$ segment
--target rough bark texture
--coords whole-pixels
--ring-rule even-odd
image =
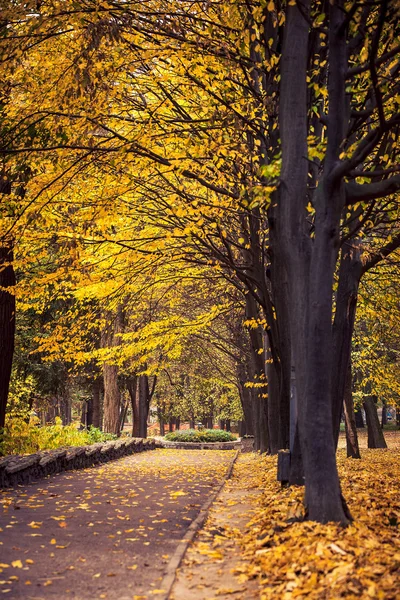
[[[343,113],[345,105],[346,41],[342,6],[330,5],[329,39],[330,71],[328,84],[329,98],[329,120],[327,149],[323,175],[315,193],[316,214],[314,223],[315,233],[311,239],[308,223],[304,217],[308,194],[307,138],[308,134],[307,95],[307,69],[309,34],[309,25],[306,18],[310,5],[308,0],[298,4],[288,6],[283,50],[281,60],[281,77],[279,114],[282,145],[282,165],[279,190],[277,227],[279,242],[283,250],[289,284],[290,328],[299,405],[299,429],[305,476],[305,497],[306,517],[321,522],[335,521],[347,524],[349,515],[342,497],[336,463],[334,439],[328,432],[333,432],[331,385],[332,353],[332,300],[333,278],[338,250],[340,215],[345,202],[344,185],[331,175],[337,162],[343,137]]]
[[[4,427],[5,417],[8,395],[12,364],[14,349],[15,327],[15,296],[12,292],[15,285],[15,275],[13,267],[13,247],[11,242],[0,247],[0,429]]]
[[[103,367],[104,397],[103,410],[103,432],[112,433],[119,435],[120,431],[120,412],[121,396],[118,381],[118,367],[114,364],[104,362]],[[107,314],[108,321],[107,326],[102,334],[101,344],[103,348],[109,348],[119,345],[119,340],[117,335],[121,330],[121,313],[120,309],[116,315]]]
[[[352,375],[351,362],[349,361],[345,388],[344,393],[344,411],[345,419],[346,439],[347,457],[360,459],[361,457],[359,447],[358,439],[352,394]]]
[[[110,433],[119,434],[120,412],[120,392],[118,384],[118,367],[115,365],[104,364],[103,367],[104,391],[104,411],[103,428],[104,432]]]
[[[356,311],[359,282],[362,274],[362,266],[359,240],[354,240],[343,245],[339,270],[339,283],[336,298],[336,306],[333,331],[332,390],[332,407],[333,431],[336,448],[338,443],[345,388],[351,352],[351,343],[353,334]]]
[[[387,448],[387,446],[380,423],[379,421],[376,404],[373,397],[371,396],[365,399],[363,404],[366,416],[367,425],[368,431],[368,448]]]

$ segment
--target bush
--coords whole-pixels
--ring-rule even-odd
[[[46,450],[69,446],[79,446],[116,439],[116,435],[103,433],[98,429],[92,426],[87,430],[78,430],[79,423],[63,426],[60,418],[57,416],[55,425],[47,425],[42,427],[38,425],[39,421],[36,417],[32,418],[28,421],[26,418],[13,416],[7,419],[2,438],[0,449],[0,454],[27,454],[34,453],[40,450]]]
[[[167,433],[164,438],[169,441],[184,442],[222,442],[235,441],[237,438],[229,432],[221,430],[198,430],[188,429],[190,430],[185,430]]]

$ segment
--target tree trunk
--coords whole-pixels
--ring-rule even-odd
[[[356,427],[359,428],[364,428],[365,426],[361,409],[361,407],[358,407],[356,411],[355,409],[355,417]]]
[[[227,432],[230,432],[231,430],[231,421],[230,419],[226,419],[225,422],[225,427]]]
[[[268,401],[267,405],[268,411],[269,441],[271,455],[277,454],[280,448],[280,409],[281,407],[280,388],[275,366],[272,361],[272,357],[268,355],[267,362]]]
[[[118,367],[115,365],[105,364],[103,366],[104,394],[104,408],[103,431],[109,433],[119,434],[120,416],[120,406],[121,398],[118,383]]]
[[[190,429],[195,429],[195,416],[193,415],[191,415],[190,422],[189,427],[190,425]]]
[[[175,419],[175,423],[176,431],[180,430],[180,417],[178,417]]]
[[[112,433],[119,435],[120,431],[120,412],[121,396],[118,383],[118,368],[116,364],[104,362],[103,367],[104,395],[103,412],[103,432]],[[111,348],[116,346],[120,343],[117,334],[121,332],[122,310],[120,307],[116,314],[107,313],[107,317],[108,321],[104,331],[102,332],[101,341],[102,348]]]
[[[346,439],[347,457],[360,459],[361,457],[359,447],[358,439],[352,394],[352,374],[351,361],[349,361],[345,388],[344,393],[344,409],[345,419]]]
[[[148,376],[146,375],[140,375],[139,378],[139,437],[147,438],[147,422],[149,410],[150,400],[150,394]]]
[[[169,432],[173,432],[174,430],[174,426],[173,428],[174,422],[173,424],[173,419],[171,419],[173,418],[169,419]]]
[[[124,403],[122,407],[121,406],[120,417],[119,433],[120,435],[123,431],[124,426],[129,406],[130,401],[129,397]]]
[[[332,362],[332,301],[333,279],[339,244],[340,216],[345,203],[344,186],[329,179],[337,163],[344,127],[341,122],[345,105],[346,39],[345,16],[336,4],[330,4],[329,36],[330,68],[328,84],[330,124],[327,135],[327,149],[323,175],[315,192],[314,236],[310,236],[310,227],[305,215],[309,194],[308,182],[309,166],[306,158],[308,154],[307,64],[310,31],[307,19],[311,1],[305,0],[300,7],[298,3],[287,5],[284,40],[280,66],[281,73],[279,117],[282,148],[282,163],[277,201],[279,238],[284,257],[289,283],[290,332],[296,378],[299,412],[298,422],[304,469],[306,518],[323,523],[333,521],[348,524],[350,517],[342,496],[337,468],[333,429],[331,384]]]
[[[157,407],[157,414],[159,422],[160,432],[160,436],[164,436],[165,434],[165,425],[164,421],[163,412],[161,408],[159,407]]]
[[[132,415],[132,437],[139,437],[139,409],[138,396],[137,389],[138,379],[136,375],[132,375],[127,378],[126,383],[127,388],[129,393],[131,403]]]
[[[387,404],[385,400],[383,400],[382,403],[382,411],[381,426],[383,429],[384,425],[387,425]]]
[[[0,247],[0,358],[0,431],[4,427],[6,410],[11,373],[14,349],[15,333],[15,315],[16,308],[14,291],[13,289],[16,283],[15,275],[13,267],[13,246],[11,241]]]
[[[353,240],[343,245],[339,270],[339,283],[336,298],[336,307],[333,328],[333,353],[331,382],[332,388],[332,404],[333,432],[336,448],[338,443],[346,381],[348,376],[348,365],[350,361],[351,347],[356,311],[359,282],[362,274],[362,266],[359,240]]]
[[[238,377],[238,387],[241,404],[243,412],[244,420],[244,427],[247,435],[254,435],[254,414],[253,416],[254,407],[252,401],[250,390],[249,388],[245,386],[246,380],[245,367],[241,364],[237,365]]]
[[[365,399],[363,404],[366,416],[367,425],[368,431],[368,448],[387,448],[385,440],[382,429],[380,425],[377,410],[376,404],[373,397],[370,396]]]
[[[100,403],[101,385],[101,380],[102,379],[98,378],[93,381],[92,392],[92,410],[91,423],[94,427],[99,428],[101,420],[100,417],[101,413],[100,409],[101,407]]]
[[[266,397],[266,379],[262,332],[259,327],[250,327],[248,331],[250,342],[249,379],[256,386],[250,388],[253,405],[253,411],[254,433],[255,440],[254,444],[255,450],[264,453],[268,453],[270,449],[268,417],[268,398]],[[259,311],[254,297],[250,293],[246,295],[246,319],[259,319]]]

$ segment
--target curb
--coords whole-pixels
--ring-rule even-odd
[[[175,582],[177,571],[185,555],[189,545],[193,540],[195,536],[204,523],[208,515],[208,511],[215,500],[222,490],[227,480],[231,478],[234,466],[241,451],[237,450],[235,455],[231,462],[227,472],[222,482],[208,500],[203,504],[197,517],[190,525],[186,533],[180,542],[169,562],[165,573],[160,585],[160,589],[165,590],[164,595],[159,597],[162,600],[169,600],[172,589]]]

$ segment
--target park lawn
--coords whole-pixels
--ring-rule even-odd
[[[388,600],[398,598],[400,563],[400,431],[386,433],[389,450],[369,450],[365,448],[365,441],[361,435],[362,460],[346,459],[345,449],[339,449],[338,462],[343,492],[354,519],[353,523],[346,529],[332,523],[326,525],[296,520],[303,512],[301,488],[295,487],[283,489],[276,480],[276,457],[255,457],[251,467],[258,472],[258,482],[263,491],[258,501],[260,505],[242,538],[243,552],[249,565],[241,575],[242,579],[259,577],[261,585],[261,600],[305,598],[319,600],[338,598],[375,598]]]

